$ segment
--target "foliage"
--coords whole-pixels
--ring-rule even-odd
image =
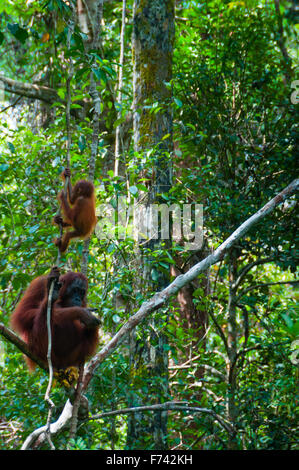
[[[274,4],[254,0],[233,2],[214,0],[209,2],[177,1],[173,77],[169,86],[173,90],[174,154],[167,157],[174,168],[173,186],[162,198],[169,203],[199,202],[204,204],[204,229],[210,251],[277,192],[295,178],[298,144],[298,105],[290,103],[291,88],[287,77],[288,67],[279,47],[279,26]],[[230,327],[228,311],[232,292],[231,275],[262,259],[269,260],[250,269],[234,293],[236,302],[237,384],[234,391],[236,438],[232,444],[226,431],[209,416],[169,412],[169,448],[223,449],[296,449],[296,428],[298,365],[291,359],[299,329],[296,308],[298,293],[295,286],[286,283],[293,280],[298,256],[297,214],[294,197],[245,237],[221,264],[212,268],[209,274],[210,293],[206,296],[202,284],[193,289],[192,300],[197,315],[205,310],[210,318],[204,338],[197,342],[198,328],[187,327],[176,300],[171,301],[162,327],[169,340],[169,398],[211,409],[223,417],[227,416],[230,389],[228,380],[229,352],[224,340]],[[124,172],[114,177],[113,162],[115,127],[129,116],[132,102],[132,71],[130,49],[132,26],[132,1],[128,2],[123,96],[123,103],[116,103],[113,94],[116,84],[121,16],[121,2],[104,2],[105,24],[101,33],[102,49],[84,52],[84,34],[76,28],[70,50],[66,50],[68,10],[61,0],[47,2],[18,0],[5,2],[0,8],[0,67],[6,77],[54,88],[62,101],[66,96],[66,82],[72,59],[74,70],[72,82],[71,161],[74,180],[87,176],[92,134],[92,112],[89,93],[90,75],[93,71],[102,103],[102,118],[95,175],[99,213],[101,204],[115,205],[120,195],[132,201],[147,190],[155,155],[154,148],[139,156],[134,152],[130,138],[122,163]],[[9,326],[9,316],[32,277],[46,273],[55,262],[56,249],[52,241],[58,231],[51,221],[58,208],[56,195],[62,187],[60,174],[65,164],[66,140],[65,105],[58,101],[50,107],[25,98],[15,104],[16,96],[5,94],[4,107],[15,105],[2,113],[0,143],[0,321]],[[93,235],[89,258],[89,304],[101,313],[103,321],[102,345],[146,298],[135,286],[141,283],[134,271],[134,240],[116,240]],[[48,377],[39,369],[32,375],[28,374],[21,355],[14,346],[5,343],[4,355],[0,347],[0,420],[18,422],[17,440],[0,436],[0,449],[16,448],[33,429],[46,423],[47,408],[43,399]],[[88,391],[88,397],[93,414],[126,407],[130,390],[130,342],[121,346],[99,367]],[[126,448],[127,417],[122,415],[115,418],[103,418],[81,426],[75,440],[68,444],[72,450]],[[174,241],[172,245],[150,253],[156,268],[152,271],[153,289],[158,285],[159,275],[175,265],[178,259],[187,264],[191,254]],[[285,42],[295,69],[296,12],[291,2],[281,2]],[[79,270],[83,244],[76,241],[62,259],[68,268]],[[51,395],[57,406],[54,418],[58,416],[66,397],[64,390],[56,384]],[[144,380],[134,392],[146,399],[149,384]],[[68,439],[66,433],[56,438],[55,445],[65,449]],[[160,109],[157,102],[151,113]],[[115,120],[121,108],[121,119]],[[115,307],[116,296],[121,306]]]

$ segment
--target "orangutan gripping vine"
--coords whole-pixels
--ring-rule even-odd
[[[84,180],[78,181],[73,188],[70,181],[71,172],[67,167],[62,174],[64,180],[68,176],[67,195],[63,189],[58,196],[60,200],[63,217],[56,215],[53,222],[64,227],[73,227],[74,231],[67,231],[62,237],[58,238],[54,241],[62,254],[67,250],[69,243],[72,238],[78,238],[83,239],[88,238],[95,226],[97,221],[95,213],[95,196],[94,185],[90,181]]]

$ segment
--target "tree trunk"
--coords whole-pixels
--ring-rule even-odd
[[[149,209],[152,204],[162,203],[161,194],[168,193],[171,186],[172,170],[170,155],[172,148],[172,129],[171,92],[169,85],[172,75],[172,61],[174,30],[174,1],[136,0],[134,4],[133,57],[134,68],[133,73],[134,100],[133,111],[134,144],[136,152],[142,153],[153,149],[152,166],[139,176],[147,178],[148,192],[142,195],[142,203],[146,208],[146,214],[150,213]],[[146,404],[161,403],[168,400],[168,357],[165,336],[162,331],[165,327],[165,314],[158,311],[142,330],[137,341],[135,331],[131,335],[131,392],[129,398],[130,406],[140,406],[146,399]],[[166,449],[167,411],[158,411],[148,415],[133,414],[129,419],[127,444],[129,448],[149,448]],[[152,290],[162,290],[169,282],[169,275],[158,270],[152,253],[161,247],[161,227],[155,239],[151,239],[140,245],[138,254],[142,283],[140,289],[145,295]],[[150,229],[150,219],[146,219],[145,226]]]

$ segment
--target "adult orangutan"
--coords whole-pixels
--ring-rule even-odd
[[[47,308],[49,288],[52,281],[54,282],[54,288],[52,298],[51,324],[52,332],[52,351],[51,358],[54,369],[65,369],[71,366],[78,366],[95,352],[98,342],[98,329],[100,321],[91,312],[86,306],[86,296],[88,284],[85,276],[81,273],[69,272],[60,276],[58,268],[53,268],[49,275],[39,277],[33,280],[27,289],[12,315],[11,322],[13,328],[18,332],[34,354],[46,363],[47,359],[48,338],[47,327]],[[30,370],[35,369],[35,364],[31,359],[26,358]]]

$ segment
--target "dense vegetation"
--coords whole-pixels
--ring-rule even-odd
[[[89,304],[97,309],[102,318],[101,345],[105,344],[145,299],[160,289],[161,273],[172,278],[188,269],[211,252],[248,218],[295,178],[297,170],[299,100],[291,98],[296,78],[298,25],[298,7],[291,1],[177,1],[175,7],[175,35],[172,77],[166,88],[171,91],[171,108],[173,124],[173,150],[166,155],[173,174],[170,188],[159,196],[168,204],[202,203],[204,213],[204,245],[197,252],[184,250],[184,242],[174,241],[151,248],[151,281],[144,290],[142,277],[136,266],[136,244],[132,238],[102,237],[99,229],[90,241],[88,262]],[[298,408],[298,363],[297,356],[299,325],[296,309],[298,297],[295,279],[298,245],[296,199],[292,196],[242,238],[224,258],[168,303],[159,314],[159,328],[163,333],[163,348],[168,357],[168,374],[153,377],[149,363],[136,368],[136,353],[142,355],[144,322],[136,328],[134,340],[137,345],[132,359],[132,338],[121,345],[97,369],[86,394],[92,414],[124,408],[132,404],[132,389],[144,405],[163,381],[167,381],[165,401],[178,401],[213,411],[233,426],[232,434],[208,413],[169,410],[167,425],[167,447],[171,449],[297,449],[299,436],[296,415]],[[55,262],[57,251],[53,242],[58,230],[51,222],[58,208],[56,195],[62,186],[60,174],[65,165],[68,128],[66,122],[67,80],[71,78],[71,167],[75,179],[88,176],[94,133],[95,114],[90,89],[94,80],[101,104],[94,175],[99,216],[103,203],[115,208],[119,195],[135,201],[148,192],[156,163],[156,149],[137,152],[132,137],[133,69],[132,63],[133,1],[127,1],[122,96],[121,103],[117,93],[122,15],[122,2],[104,0],[99,43],[95,49],[88,42],[88,31],[82,32],[77,24],[68,46],[70,7],[62,0],[38,1],[10,0],[0,5],[0,52],[1,76],[19,82],[9,87],[3,78],[0,130],[0,322],[9,327],[10,315],[31,278],[48,272]],[[37,367],[35,374],[29,374],[21,353],[12,343],[0,338],[0,449],[18,449],[28,434],[46,422],[47,406],[43,398],[48,382],[48,374]],[[132,436],[127,414],[92,421],[79,427],[76,438],[69,443],[67,430],[52,438],[56,448],[89,449],[132,449]],[[81,270],[83,241],[73,242],[62,260],[64,269]],[[21,83],[47,87],[52,93],[48,100],[27,96]],[[56,382],[51,394],[56,407],[54,419],[60,415],[68,393]],[[153,449],[155,444],[144,414],[144,435],[134,438],[136,448]],[[122,131],[120,170],[115,172],[115,130],[120,124]],[[155,119],[166,103],[150,102],[150,119]]]

